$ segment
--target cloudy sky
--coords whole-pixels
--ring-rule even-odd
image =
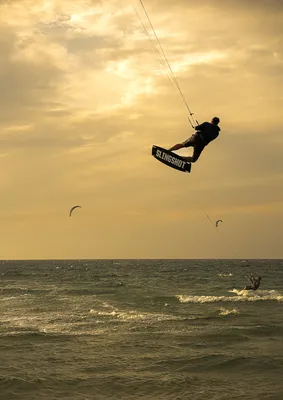
[[[151,146],[157,144],[167,148],[188,138],[193,131],[188,122],[186,109],[179,92],[172,85],[140,2],[135,0],[0,0],[0,187],[1,191],[0,258],[20,259],[29,258],[276,258],[283,257],[283,28],[283,0],[277,0],[144,0],[145,7],[184,95],[199,122],[209,120],[216,115],[220,117],[221,136],[206,148],[190,174],[184,174],[161,164],[151,156]],[[83,206],[68,217],[69,208],[76,204]],[[217,232],[212,223],[218,219],[224,220]],[[180,153],[191,155],[191,150],[185,149]]]

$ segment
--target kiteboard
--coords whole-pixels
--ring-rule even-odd
[[[154,145],[153,144],[152,151],[152,156],[156,158],[159,161],[167,165],[168,166],[180,171],[190,173],[191,169],[191,163],[188,162],[184,160],[184,158],[170,151],[158,146]]]

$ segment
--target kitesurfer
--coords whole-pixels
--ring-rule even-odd
[[[219,117],[215,117],[209,122],[205,122],[193,128],[197,131],[197,132],[184,142],[175,145],[168,150],[173,151],[178,150],[185,147],[194,147],[193,155],[189,157],[182,157],[185,161],[193,163],[197,161],[204,148],[212,141],[216,139],[219,136],[220,128],[218,125],[220,121]]]
[[[251,281],[252,285],[251,287],[250,285],[245,287],[244,290],[254,290],[254,291],[258,289],[260,285],[261,279],[263,279],[259,276],[256,278],[252,276],[254,275],[250,274],[249,279]]]

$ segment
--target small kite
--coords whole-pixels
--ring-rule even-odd
[[[221,221],[223,224],[223,221],[221,220],[217,220],[216,223],[216,227],[218,227],[218,225]]]
[[[77,208],[83,208],[81,206],[77,205],[75,206],[74,206],[70,209],[69,213],[69,217],[71,217],[73,210]]]

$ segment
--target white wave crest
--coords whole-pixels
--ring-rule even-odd
[[[233,288],[230,292],[230,293],[234,293],[238,296],[252,298],[257,298],[259,301],[260,299],[267,300],[275,300],[282,301],[283,297],[278,291],[274,290],[255,290],[257,291],[250,290],[246,290],[242,289],[240,290]]]
[[[131,310],[126,311],[118,310],[118,309],[111,311],[102,311],[94,309],[89,309],[89,313],[102,317],[114,317],[115,320],[120,319],[118,320],[130,321],[128,320],[147,321],[151,321],[153,322],[169,320],[182,320],[183,318],[181,317],[169,314],[151,313],[131,311]]]
[[[234,315],[238,315],[239,313],[239,312],[236,308],[230,309],[221,308],[217,311],[219,311],[219,315],[223,316]]]
[[[275,300],[280,302],[283,301],[283,296],[275,291],[258,291],[250,293],[251,291],[233,289],[231,292],[236,294],[236,296],[196,296],[176,295],[175,297],[182,303],[204,303],[227,302],[240,302],[251,301],[249,302],[264,300]]]

